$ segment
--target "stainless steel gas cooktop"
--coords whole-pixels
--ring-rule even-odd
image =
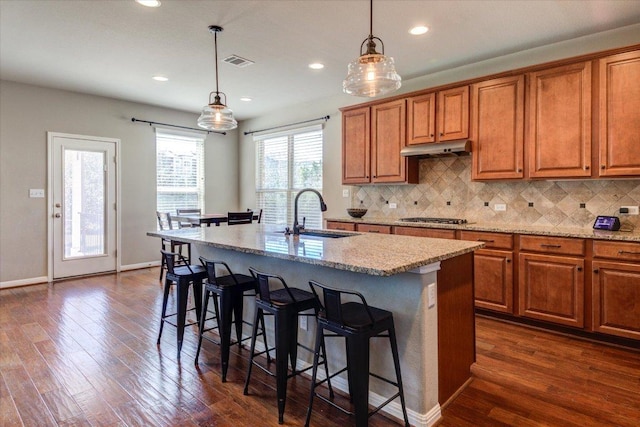
[[[404,222],[425,223],[430,223],[451,224],[463,224],[467,223],[467,219],[453,218],[442,218],[420,217],[410,217],[408,218],[402,218],[399,220]]]

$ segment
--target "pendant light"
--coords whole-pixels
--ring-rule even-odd
[[[210,93],[209,98],[209,104],[204,107],[200,116],[197,122],[198,126],[204,129],[218,131],[231,130],[237,128],[237,122],[233,117],[233,113],[226,105],[226,94],[218,90],[218,63],[217,40],[217,34],[223,31],[223,27],[212,25],[208,27],[210,32],[214,34],[215,44],[216,87],[215,91]],[[221,102],[220,95],[223,95],[225,103]]]
[[[357,96],[372,97],[394,91],[400,88],[401,84],[401,78],[396,72],[393,58],[384,55],[384,44],[380,38],[373,36],[373,0],[370,0],[370,35],[362,42],[360,50],[360,56],[348,65],[348,74],[346,78],[343,82],[343,91],[348,94]],[[382,53],[377,53],[375,40],[379,41],[382,47]],[[362,52],[366,42],[366,52]]]

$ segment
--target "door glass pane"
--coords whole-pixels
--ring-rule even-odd
[[[105,161],[103,152],[82,151],[66,149],[64,161],[64,258],[74,258],[101,255],[105,254],[105,209],[104,204],[105,196],[104,169]]]

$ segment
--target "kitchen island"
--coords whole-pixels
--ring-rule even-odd
[[[440,406],[470,379],[470,366],[475,360],[475,334],[473,310],[473,251],[481,247],[483,243],[440,239],[428,239],[406,236],[348,233],[346,237],[285,236],[280,227],[252,224],[232,227],[198,228],[152,232],[146,234],[194,244],[194,254],[227,262],[235,272],[245,273],[249,267],[281,275],[290,286],[308,289],[308,281],[312,279],[331,286],[361,292],[370,304],[393,312],[395,321],[407,408],[412,425],[431,426],[440,418]],[[393,379],[393,369],[387,340],[372,340],[371,371]],[[372,379],[370,386],[370,403],[377,406],[393,393],[388,385]],[[344,344],[338,340],[326,343],[332,370],[344,365]],[[307,331],[300,330],[300,342],[311,347],[314,336],[314,325],[310,324]],[[401,419],[400,403],[395,401],[383,409],[391,415]],[[334,386],[347,391],[346,378],[337,377]],[[311,364],[311,355],[301,352],[300,366]],[[251,318],[252,313],[245,313],[245,318]]]

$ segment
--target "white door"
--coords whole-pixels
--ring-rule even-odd
[[[117,229],[116,200],[117,175],[116,164],[117,140],[61,134],[49,133],[49,140],[51,167],[50,171],[51,189],[49,198],[52,226],[52,278],[54,279],[116,270]]]

